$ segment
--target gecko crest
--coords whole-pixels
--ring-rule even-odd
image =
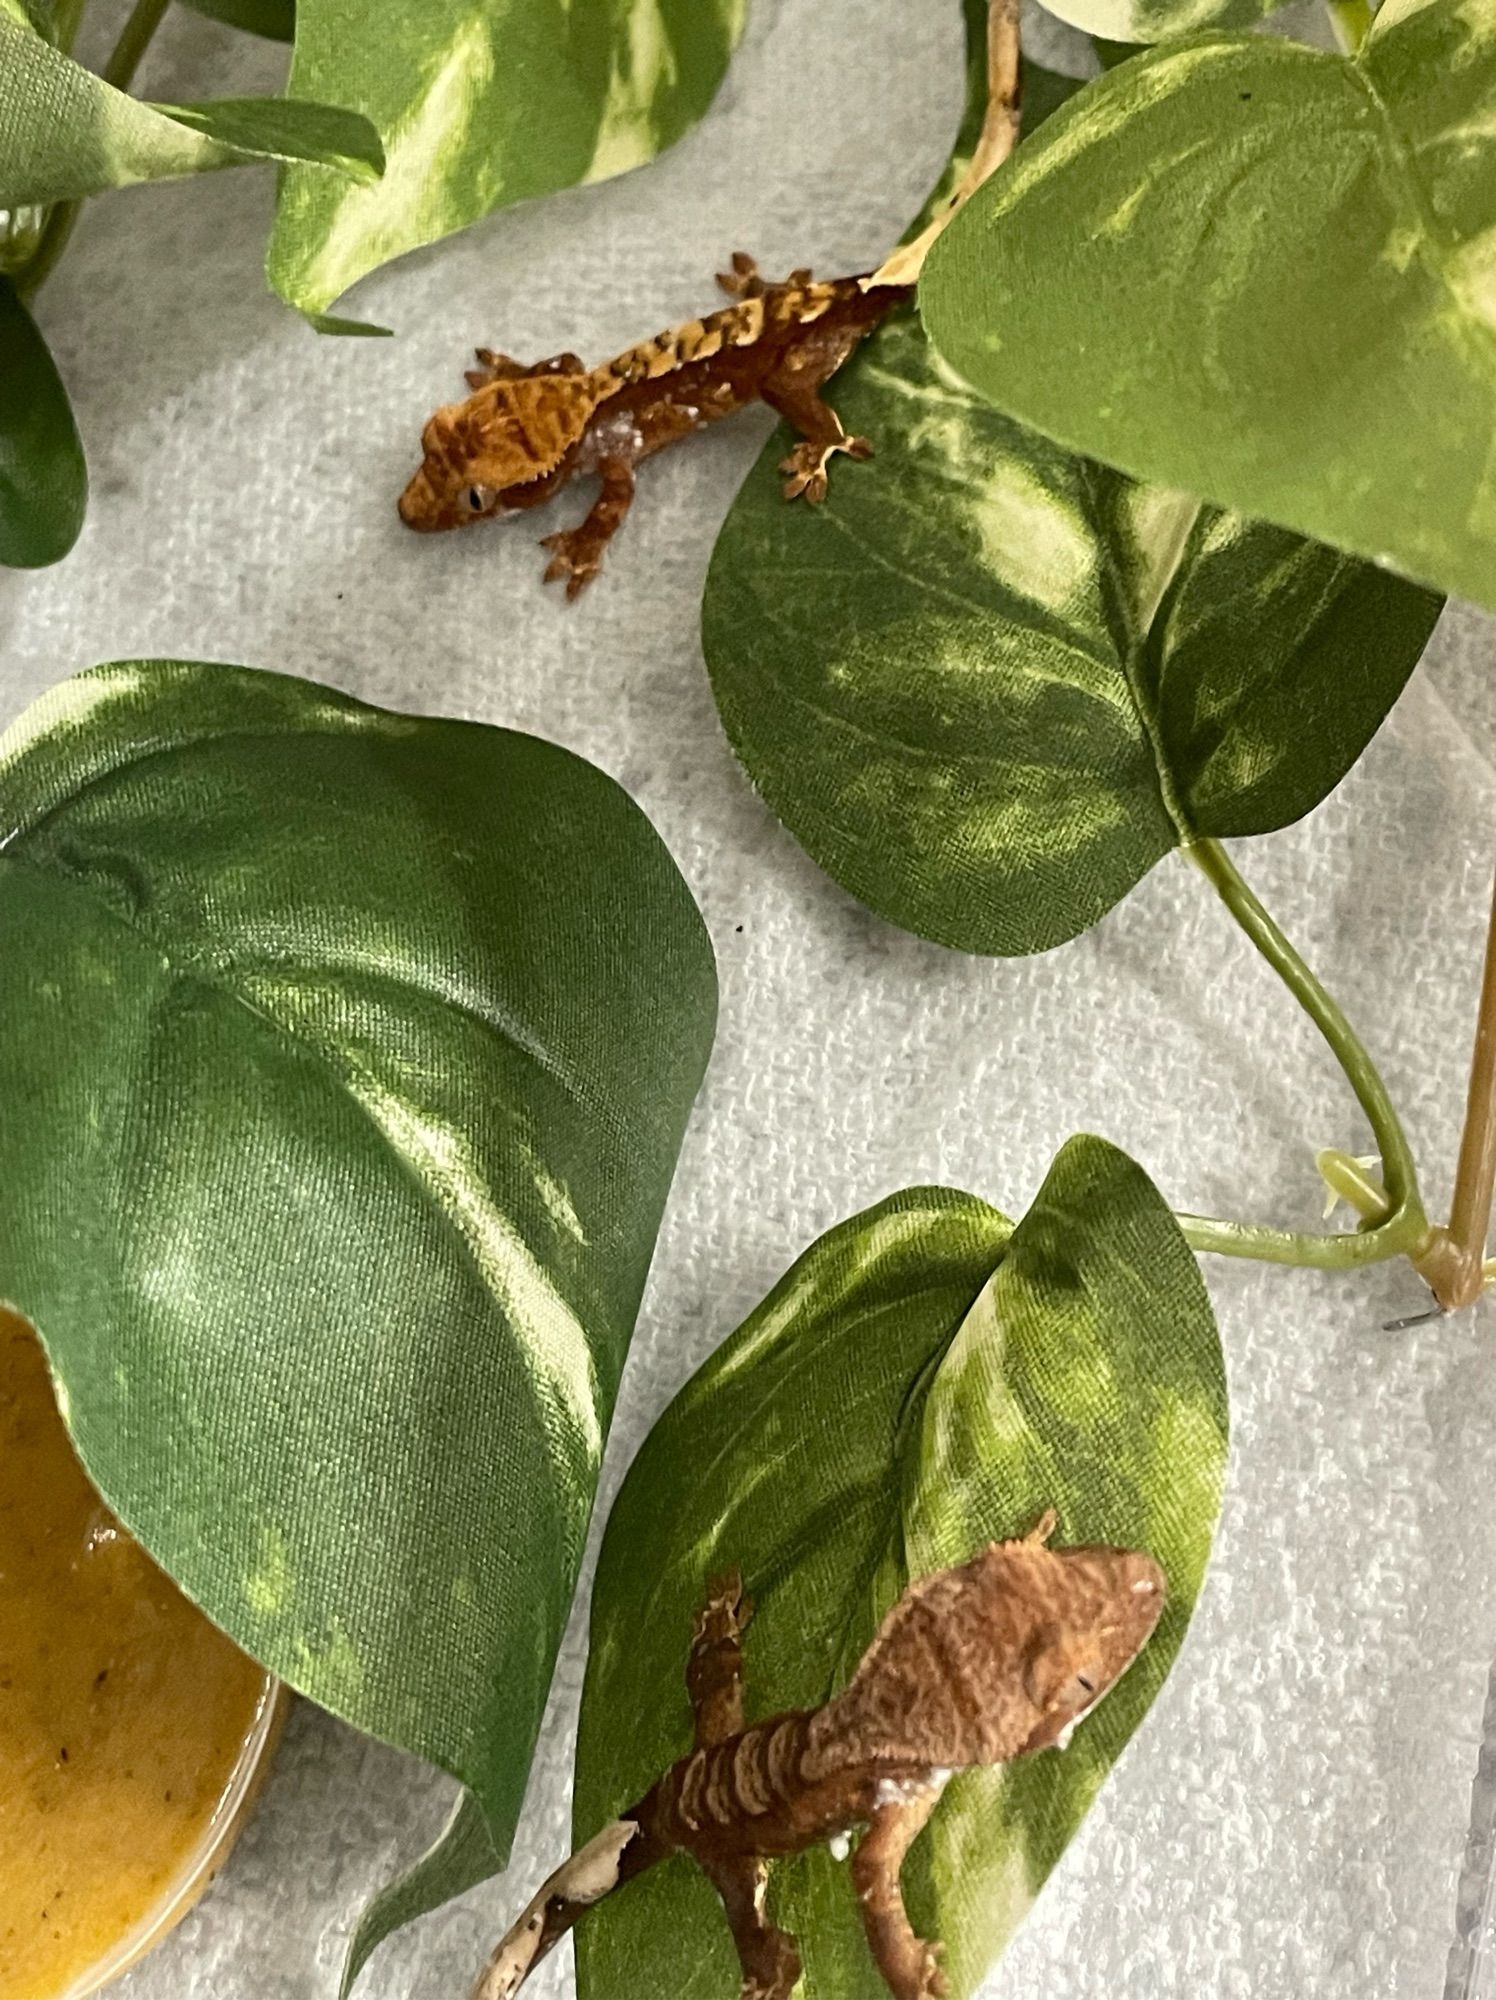
[[[752,259],[739,252],[719,281],[737,303],[659,334],[590,370],[569,351],[529,366],[488,348],[477,349],[478,367],[467,374],[471,396],[436,410],[423,431],[421,465],[399,498],[399,513],[408,526],[424,532],[444,531],[543,505],[577,475],[595,476],[600,491],[584,522],[543,539],[552,556],[545,579],[564,581],[573,598],[599,570],[607,544],[620,527],[634,498],[636,465],[647,456],[760,399],[791,423],[801,440],[782,463],[786,497],[821,502],[828,492],[827,464],[838,453],[861,459],[872,454],[868,440],[850,436],[819,392],[866,336],[911,293],[909,287],[854,278],[817,282],[803,269],[778,286],[763,281]]]
[[[1147,1646],[1166,1602],[1164,1573],[1147,1553],[1104,1546],[1050,1548],[1056,1517],[1051,1510],[1022,1539],[992,1544],[961,1565],[915,1580],[890,1610],[845,1689],[822,1705],[745,1724],[742,1639],[752,1613],[736,1572],[713,1583],[695,1626],[685,1674],[696,1722],[696,1743],[638,1800],[551,1876],[495,1951],[475,1990],[474,2000],[511,2000],[531,1971],[588,1908],[670,1854],[690,1854],[721,1896],[742,1967],[742,2000],[789,2000],[802,1968],[796,1940],[768,1920],[766,1862],[826,1842],[840,1855],[860,1831],[850,1869],[862,1924],[875,1961],[895,2000],[936,2000],[947,1991],[936,1946],[916,1936],[903,1905],[900,1878],[904,1858],[954,1773],[1068,1745],[1072,1731]]]

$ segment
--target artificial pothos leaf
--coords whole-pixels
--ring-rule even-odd
[[[271,281],[288,301],[308,313],[322,312],[362,275],[403,252],[442,237],[511,202],[632,169],[674,142],[709,107],[741,30],[747,0],[591,0],[577,7],[552,0],[512,0],[498,9],[485,0],[360,0],[300,0],[290,87],[294,94],[335,96],[367,113],[385,136],[389,166],[379,190],[332,189],[316,176],[296,171],[284,175],[268,264]]]
[[[1062,20],[1102,41],[1098,52],[1105,68],[1120,58],[1111,53],[1117,44],[1151,44],[1191,35],[1207,29],[1246,28],[1283,7],[1288,0],[1055,0],[1050,4],[1046,8]]]
[[[1054,947],[1098,920],[1169,850],[1196,837],[1277,829],[1317,805],[1360,754],[1415,666],[1440,607],[1433,594],[1331,550],[1103,470],[1000,415],[941,362],[912,312],[888,319],[829,391],[848,430],[874,440],[874,462],[833,470],[830,499],[816,511],[783,503],[776,466],[785,443],[772,440],[728,516],[714,554],[703,607],[704,648],[722,721],[755,786],[820,865],[874,910],[912,931],[958,948],[1010,955]]]
[[[289,42],[294,38],[296,18],[295,0],[185,0],[195,11],[234,27],[272,39]]]
[[[816,860],[851,892],[894,923],[958,949],[1009,955],[1052,948],[1098,920],[1164,855],[1195,837],[1252,834],[1283,826],[1318,804],[1355,760],[1406,683],[1440,611],[1438,597],[1338,552],[1093,466],[997,414],[938,361],[911,318],[889,326],[839,387],[837,406],[849,429],[877,437],[878,460],[844,474],[815,518],[782,505],[772,464],[761,462],[717,545],[704,608],[704,639],[718,705],[735,748],[765,798]]]
[[[195,1600],[260,1661],[336,1714],[453,1772],[475,1792],[499,1852],[509,1840],[583,1546],[603,1439],[684,1123],[707,1057],[714,1007],[712,952],[689,892],[645,817],[608,777],[561,748],[506,730],[385,713],[308,682],[218,665],[121,662],[61,684],[0,737],[0,1128],[0,1296],[39,1327],[79,1453],[112,1507]]]
[[[360,183],[378,177],[383,155],[377,131],[359,114],[326,104],[288,99],[234,99],[184,106],[153,106],[116,89],[8,16],[0,12],[0,206],[78,198],[111,187],[182,176],[263,159],[303,162]]]
[[[1169,1672],[1198,1596],[1218,1514],[1228,1442],[1221,1347],[1196,1264],[1167,1207],[1140,1169],[1104,1141],[1079,1137],[1064,1147],[1029,1213],[1016,1229],[975,1197],[933,1188],[902,1193],[824,1236],[672,1402],[631,1467],[608,1523],[595,1590],[576,1772],[574,1834],[591,1836],[691,1745],[692,1725],[682,1671],[709,1575],[737,1564],[756,1608],[745,1650],[748,1719],[822,1702],[842,1687],[880,1619],[910,1578],[964,1559],[990,1540],[1026,1532],[1048,1506],[1059,1510],[1058,1542],[1100,1541],[1151,1551],[1166,1569],[1167,1614],[1143,1655],[1062,1752],[956,1778],[904,1868],[915,1925],[944,1942],[953,1995],[965,2000],[1008,1940]],[[723,2000],[738,1984],[728,1932],[712,1890],[690,1862],[672,1859],[597,1907],[576,1931],[580,2000],[667,1992],[677,2000]],[[803,2000],[887,2000],[862,1938],[847,1871],[823,1849],[774,1864],[768,1901],[774,1920],[797,1935],[805,1961]]]
[[[8,279],[0,277],[0,564],[30,568],[58,561],[72,547],[82,526],[87,499],[87,474],[83,451],[67,394],[43,337]]]
[[[1317,537],[1496,607],[1496,460],[1489,443],[1496,391],[1496,0],[1387,0],[1357,58],[1270,38],[1214,35],[1139,56],[1079,96],[973,200],[931,254],[920,290],[925,323],[946,358],[1004,410],[1080,451]]]
[[[0,0],[0,14],[7,14],[20,25],[49,40],[56,40],[55,14],[50,0]]]
[[[396,1931],[498,1872],[504,1866],[480,1807],[471,1793],[464,1790],[435,1843],[410,1868],[371,1899],[359,1917],[347,1949],[340,1984],[340,2000],[346,2000],[366,1963],[381,1943]]]

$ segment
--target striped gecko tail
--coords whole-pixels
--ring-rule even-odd
[[[576,1852],[547,1880],[494,1951],[474,1989],[472,2000],[510,2000],[550,1950],[594,1904],[666,1856],[670,1847],[650,1835],[644,1823],[647,1800],[641,1803],[638,1817],[620,1817]]]

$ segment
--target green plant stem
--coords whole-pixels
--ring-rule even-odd
[[[1403,1129],[1376,1067],[1342,1011],[1260,903],[1217,840],[1200,839],[1183,850],[1205,876],[1240,927],[1318,1028],[1347,1078],[1371,1126],[1380,1153],[1390,1214],[1379,1225],[1353,1233],[1293,1232],[1193,1215],[1179,1216],[1186,1237],[1197,1250],[1317,1268],[1342,1268],[1364,1265],[1400,1255],[1415,1257],[1429,1244],[1431,1233],[1419,1194],[1415,1168]]]
[[[123,91],[128,88],[171,0],[137,0],[101,73],[104,81]],[[68,243],[76,223],[81,204],[77,199],[54,205],[32,258],[12,279],[19,294],[26,299],[33,297],[54,269]],[[70,21],[74,30],[84,0],[77,0]]]
[[[1326,0],[1326,7],[1337,38],[1346,54],[1354,54],[1359,49],[1371,27],[1374,17],[1373,9],[1367,0]]]
[[[55,12],[56,45],[64,54],[71,53],[81,19],[88,0],[60,0]]]
[[[172,0],[137,0],[101,73],[104,81],[121,90],[128,88],[145,53]]]

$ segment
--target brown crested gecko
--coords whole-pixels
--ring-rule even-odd
[[[582,524],[543,538],[551,556],[546,581],[565,579],[571,599],[594,577],[634,498],[636,464],[660,449],[760,399],[794,425],[802,440],[782,463],[786,497],[819,502],[827,496],[827,463],[838,451],[859,459],[872,455],[869,440],[849,435],[819,392],[866,336],[913,291],[911,285],[858,277],[815,283],[807,269],[794,272],[784,284],[765,284],[751,258],[739,252],[719,281],[737,303],[659,335],[590,370],[571,352],[528,366],[486,348],[477,349],[478,368],[467,373],[471,396],[435,411],[422,432],[423,463],[400,496],[399,513],[408,526],[424,532],[446,530],[545,504],[576,474],[596,474],[601,491]]]
[[[802,1968],[795,1941],[765,1913],[766,1861],[827,1841],[843,1857],[852,1831],[866,1828],[851,1860],[852,1879],[872,1954],[895,2000],[937,2000],[946,1990],[935,1947],[914,1934],[901,1899],[901,1863],[954,1773],[1066,1744],[1076,1724],[1115,1683],[1149,1641],[1164,1607],[1165,1576],[1148,1554],[1108,1547],[1049,1548],[1057,1517],[1051,1509],[1024,1539],[993,1544],[963,1564],[913,1581],[885,1618],[844,1692],[814,1710],[794,1710],[745,1727],[741,1643],[751,1612],[736,1572],[713,1584],[696,1625],[685,1677],[696,1720],[696,1745],[631,1806],[550,1877],[494,1952],[472,2000],[509,2000],[547,1952],[600,1899],[674,1852],[694,1857],[722,1898],[743,1969],[742,2000],[788,2000]]]

